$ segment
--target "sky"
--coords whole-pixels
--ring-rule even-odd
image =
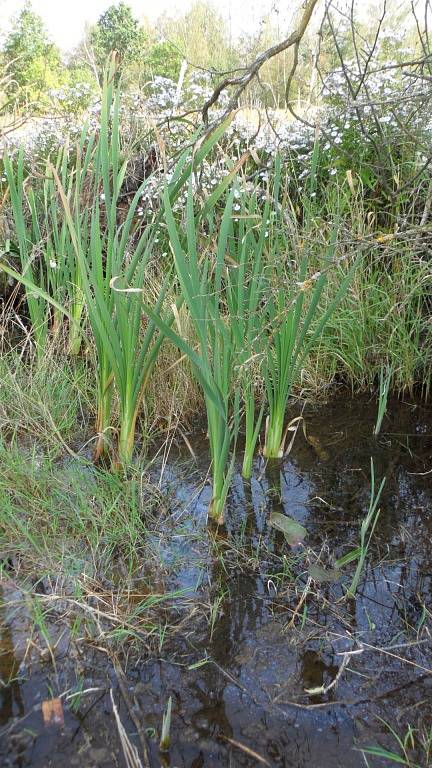
[[[72,51],[82,39],[86,24],[95,24],[100,16],[111,4],[120,2],[118,0],[31,0],[32,9],[40,15],[51,38],[63,51]],[[230,22],[233,36],[258,30],[260,20],[270,12],[280,29],[289,30],[293,12],[301,6],[303,0],[210,0],[226,19]],[[146,18],[153,23],[164,11],[172,15],[177,12],[184,12],[193,4],[192,0],[124,0],[132,9],[137,19]],[[10,28],[12,19],[18,14],[27,0],[0,0],[0,43]],[[384,0],[356,0],[356,16],[364,20],[379,13]],[[312,18],[312,24],[318,24],[321,14],[319,2]],[[338,4],[345,5],[349,0],[335,0]]]
[[[53,41],[64,51],[73,49],[80,41],[86,23],[95,23],[103,12],[112,4],[113,0],[32,0],[32,7],[43,19],[46,27]],[[231,17],[232,27],[239,31],[250,31],[257,27],[261,17],[272,8],[273,0],[217,0],[216,6],[226,18]],[[173,13],[177,10],[183,13],[192,4],[192,0],[158,0],[154,3],[149,0],[125,0],[138,19],[143,16],[153,21],[164,12]],[[10,21],[23,7],[25,0],[0,0],[0,32],[3,36],[10,27]]]

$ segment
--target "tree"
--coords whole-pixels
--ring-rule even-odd
[[[135,61],[142,55],[146,45],[146,34],[134,17],[131,8],[122,2],[118,5],[111,5],[99,19],[96,25],[90,32],[90,42],[93,48],[98,68],[103,68],[109,55],[113,51],[117,52],[119,65],[122,69]]]
[[[156,41],[148,48],[145,63],[145,72],[147,77],[151,78],[156,76],[160,76],[171,79],[175,81],[178,79],[182,61],[182,56],[179,50],[173,44],[168,41]]]
[[[213,5],[205,0],[197,0],[185,14],[176,18],[162,17],[158,23],[166,39],[172,41],[181,52],[182,58],[186,58],[189,62],[199,67],[220,70],[230,69],[232,53],[230,46],[229,31],[226,22],[221,14],[215,9]]]
[[[33,12],[30,3],[26,4],[14,23],[12,29],[5,42],[3,50],[4,62],[9,74],[9,81],[7,87],[7,92],[16,96],[20,102],[29,101],[42,103],[47,100],[47,91],[58,86],[62,78],[62,68],[59,50],[49,39],[42,20],[40,16]]]

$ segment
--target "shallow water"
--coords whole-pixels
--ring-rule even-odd
[[[205,524],[210,487],[202,481],[209,466],[204,437],[191,440],[197,460],[193,462],[186,448],[173,450],[166,465],[160,459],[152,468],[152,477],[170,497],[170,513],[162,516],[148,535],[152,556],[143,566],[143,597],[152,578],[167,590],[185,589],[188,602],[171,600],[168,621],[183,621],[180,632],[166,639],[159,653],[132,655],[124,662],[130,695],[144,729],[160,730],[162,714],[170,695],[173,703],[170,755],[161,757],[151,730],[147,734],[151,766],[268,766],[355,768],[367,765],[358,747],[378,744],[399,751],[379,716],[403,736],[408,723],[421,730],[432,724],[431,617],[432,474],[426,474],[432,467],[432,409],[391,400],[380,437],[372,436],[377,403],[364,398],[353,400],[341,398],[305,411],[307,441],[300,428],[291,453],[284,461],[265,465],[257,458],[252,481],[246,482],[236,473],[229,503],[226,532],[217,534]],[[25,644],[27,628],[21,611],[13,608],[13,580],[5,588],[0,676],[13,682],[0,688],[1,755],[5,766],[124,765],[108,693],[113,686],[123,723],[132,741],[139,746],[134,726],[120,696],[112,665],[99,650],[59,640],[55,672],[50,662],[29,664]],[[380,514],[355,600],[342,600],[354,569],[348,565],[337,582],[315,582],[307,569],[316,562],[325,567],[359,544],[359,527],[370,502],[370,457],[374,462],[377,484],[386,475]],[[78,678],[83,689],[93,688],[75,712],[65,703],[65,728],[43,728],[39,703],[52,691],[57,695],[75,686]],[[267,525],[271,511],[284,512],[303,524],[308,532],[304,547],[289,548],[282,534]],[[419,766],[429,764],[418,733],[418,751],[411,754]],[[370,766],[392,765],[390,760],[368,756]],[[152,571],[151,562],[159,562],[157,573]]]

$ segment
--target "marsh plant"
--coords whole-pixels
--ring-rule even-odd
[[[120,88],[113,85],[115,69],[107,70],[104,82],[100,131],[96,148],[93,171],[97,187],[104,191],[95,196],[90,217],[89,250],[85,248],[80,229],[70,210],[67,198],[59,182],[59,190],[79,266],[89,319],[97,351],[98,371],[98,414],[96,427],[99,437],[94,456],[99,458],[105,450],[106,434],[111,425],[111,401],[113,383],[119,400],[119,420],[118,459],[122,465],[131,462],[134,447],[136,422],[140,407],[165,334],[161,327],[171,328],[176,313],[165,309],[164,302],[173,280],[170,268],[155,285],[155,253],[162,220],[183,189],[195,166],[199,166],[224,132],[226,123],[210,134],[191,158],[189,151],[183,152],[172,171],[164,203],[142,227],[137,219],[143,194],[151,179],[145,179],[134,195],[123,221],[118,221],[118,211],[128,159],[122,156],[120,130]],[[163,321],[160,326],[144,312],[144,295],[147,303],[152,299],[151,314]]]
[[[37,351],[43,355],[51,310],[70,319],[70,352],[79,352],[84,305],[95,348],[95,367],[97,383],[97,403],[95,460],[107,452],[112,424],[112,397],[115,388],[119,405],[119,432],[117,458],[121,464],[130,463],[133,454],[136,422],[148,382],[165,335],[144,312],[143,296],[152,301],[151,310],[168,328],[175,318],[172,310],[165,311],[164,302],[171,283],[170,269],[158,278],[153,256],[163,214],[163,205],[143,227],[138,215],[143,193],[151,179],[145,179],[134,195],[125,216],[121,218],[121,198],[129,157],[122,147],[120,125],[121,87],[114,84],[115,64],[114,59],[105,72],[101,101],[100,126],[97,135],[85,124],[73,158],[73,167],[68,167],[64,158],[54,164],[48,162],[42,197],[44,205],[39,209],[30,186],[25,200],[24,159],[20,152],[14,168],[6,158],[6,169],[11,191],[21,265],[20,273],[3,262],[2,268],[25,286],[33,334]],[[175,202],[195,166],[199,166],[227,127],[224,123],[203,141],[192,157],[188,150],[183,152],[172,171],[166,199],[170,207]],[[44,237],[39,225],[39,217],[45,218],[48,211],[52,226]],[[26,223],[26,205],[31,211],[30,224]],[[44,259],[35,259],[42,248]],[[71,293],[70,300],[65,297],[66,288]]]
[[[387,408],[387,403],[390,385],[391,384],[392,372],[391,366],[388,366],[386,370],[383,365],[381,366],[380,373],[379,382],[378,405],[378,409],[376,421],[374,429],[374,435],[378,435],[380,432]]]
[[[247,480],[252,474],[252,464],[261,427],[265,404],[264,398],[257,404],[256,391],[256,381],[260,375],[264,359],[265,341],[263,308],[266,302],[267,290],[267,274],[265,256],[266,230],[270,207],[268,201],[261,212],[255,196],[247,197],[235,187],[234,192],[238,214],[236,227],[232,226],[232,234],[229,239],[225,270],[227,310],[235,348],[236,375],[240,391],[243,408],[245,436],[242,474]]]
[[[370,463],[371,477],[371,487],[368,511],[360,526],[360,542],[359,547],[348,553],[337,561],[338,568],[351,562],[357,561],[356,569],[350,585],[346,593],[346,597],[354,598],[359,584],[369,548],[381,510],[378,506],[386,480],[386,476],[382,479],[377,492],[375,485],[375,471],[372,457]]]
[[[202,386],[206,410],[213,485],[208,515],[219,523],[223,523],[225,504],[231,480],[234,458],[234,449],[238,431],[239,417],[239,392],[234,379],[235,349],[233,333],[224,310],[222,300],[222,287],[227,245],[231,224],[233,193],[229,192],[221,221],[215,251],[206,250],[200,251],[198,236],[198,220],[194,212],[192,187],[190,184],[187,205],[187,216],[185,237],[179,232],[173,213],[167,189],[164,200],[166,220],[177,275],[182,295],[187,305],[197,338],[197,349],[190,345],[179,333],[159,322],[159,326],[191,361],[195,375]]]
[[[268,412],[266,423],[264,454],[267,458],[281,458],[284,454],[287,431],[285,418],[288,401],[294,384],[313,347],[347,290],[359,259],[355,260],[343,277],[331,301],[324,307],[320,304],[329,273],[336,268],[340,219],[336,214],[323,247],[324,253],[319,261],[320,267],[312,272],[311,267],[316,256],[310,248],[307,229],[311,224],[313,201],[320,144],[316,143],[311,166],[309,196],[305,200],[305,230],[301,239],[294,228],[286,226],[276,202],[273,218],[268,225],[268,265],[270,288],[265,308],[266,322],[266,360],[262,370]],[[277,201],[281,170],[278,159],[275,166],[275,196]],[[290,221],[296,221],[294,214]]]
[[[347,269],[332,299],[321,306],[327,275],[335,263],[338,244],[338,218],[324,237],[324,254],[317,255],[299,237],[293,210],[282,216],[280,157],[275,161],[273,186],[263,201],[254,191],[245,192],[238,175],[248,156],[244,154],[228,171],[201,204],[196,198],[193,175],[227,130],[229,119],[195,145],[195,151],[184,150],[166,178],[159,208],[143,222],[138,214],[150,178],[143,180],[123,214],[121,204],[123,185],[130,155],[122,144],[120,126],[121,86],[115,84],[115,61],[105,71],[98,133],[91,132],[85,124],[75,152],[73,168],[68,168],[66,156],[59,155],[56,163],[48,163],[41,212],[53,224],[45,238],[38,228],[38,208],[30,195],[32,240],[25,229],[23,186],[16,185],[12,166],[8,166],[17,228],[21,231],[22,265],[20,274],[4,264],[5,270],[24,283],[38,348],[42,349],[50,311],[59,325],[62,313],[69,318],[71,353],[78,353],[84,332],[94,342],[97,391],[95,460],[100,459],[111,445],[111,433],[116,432],[112,411],[114,392],[118,403],[118,444],[113,463],[125,467],[132,461],[137,418],[164,339],[169,339],[190,361],[194,375],[201,387],[206,410],[212,480],[209,517],[222,524],[234,465],[236,445],[242,417],[245,425],[244,477],[249,478],[263,417],[267,409],[264,456],[278,459],[284,454],[286,409],[293,386],[313,346],[346,291],[357,262]],[[29,253],[28,242],[45,244],[45,263],[32,270],[35,244]],[[179,308],[185,303],[195,336],[187,339],[181,326]],[[167,237],[173,260],[161,262],[157,245],[160,237]],[[186,202],[182,220],[178,215],[177,203],[187,187]],[[310,178],[313,184],[320,149],[316,144]],[[264,395],[256,402],[256,381],[262,380]],[[23,158],[18,156],[18,182],[23,180]],[[46,263],[54,270],[56,281],[47,278]],[[305,210],[312,208],[312,195]]]
[[[75,139],[43,160],[40,175],[29,172],[24,152],[5,156],[5,173],[16,235],[10,247],[19,264],[4,254],[0,267],[6,274],[20,281],[24,288],[30,329],[28,333],[42,361],[49,340],[67,328],[69,359],[81,354],[93,362],[88,368],[96,383],[95,461],[108,454],[116,468],[129,466],[133,459],[137,424],[153,374],[164,377],[158,362],[164,341],[177,347],[201,389],[207,420],[212,482],[209,517],[222,523],[241,429],[245,433],[242,475],[250,479],[258,442],[263,436],[263,454],[268,459],[281,459],[294,421],[286,416],[290,399],[314,367],[317,387],[343,373],[351,384],[365,371],[368,348],[376,346],[384,327],[390,329],[385,342],[393,346],[384,359],[394,359],[400,349],[400,365],[387,373],[382,367],[380,403],[376,431],[382,425],[390,384],[414,386],[419,366],[430,372],[430,355],[421,353],[430,330],[423,306],[428,267],[415,263],[403,249],[366,235],[359,183],[355,188],[352,173],[345,187],[336,182],[323,200],[318,181],[324,162],[319,140],[315,141],[307,172],[292,197],[293,169],[279,154],[256,175],[250,176],[251,152],[238,153],[238,159],[221,158],[223,144],[233,125],[230,117],[208,133],[195,132],[190,144],[169,161],[160,142],[161,167],[144,177],[124,206],[125,182],[135,146],[122,135],[122,89],[113,60],[105,71],[96,131],[90,119]],[[210,185],[201,185],[198,177],[213,164],[219,168]],[[393,274],[401,275],[407,298],[400,301]],[[390,255],[393,272],[381,268],[383,246]],[[360,233],[360,246],[346,235],[352,228]],[[367,263],[356,269],[365,253]]]

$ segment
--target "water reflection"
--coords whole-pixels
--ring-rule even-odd
[[[5,724],[13,717],[24,715],[24,706],[21,694],[20,685],[18,680],[19,668],[19,664],[14,652],[13,638],[11,629],[6,623],[6,618],[5,611],[3,607],[3,591],[0,587],[0,726]]]
[[[199,440],[194,447],[197,464],[172,454],[163,479],[173,498],[173,514],[160,520],[159,528],[151,534],[152,547],[168,570],[166,588],[187,587],[196,602],[195,618],[182,624],[182,634],[165,647],[158,658],[138,661],[137,672],[143,687],[137,693],[147,726],[158,731],[168,696],[173,698],[172,748],[165,764],[195,768],[256,765],[256,760],[226,740],[232,739],[256,751],[273,766],[300,768],[324,765],[328,768],[358,768],[365,764],[360,753],[352,749],[356,743],[375,743],[385,737],[375,714],[390,721],[404,711],[421,713],[417,703],[427,701],[428,690],[414,664],[430,666],[428,643],[409,645],[409,666],[390,656],[364,650],[353,658],[336,688],[321,696],[304,691],[329,685],[339,673],[342,651],[358,649],[364,642],[377,647],[408,642],[420,636],[431,607],[432,552],[430,547],[432,495],[430,476],[417,474],[429,470],[432,462],[432,412],[391,402],[386,425],[388,431],[377,440],[371,435],[376,414],[376,402],[340,400],[305,412],[310,441],[299,431],[292,452],[283,462],[255,462],[254,478],[244,482],[238,465],[228,505],[226,530],[218,533],[207,527],[207,505],[211,494],[209,485],[201,486],[208,469],[207,444]],[[267,524],[272,511],[287,514],[307,527],[308,559],[338,557],[359,544],[359,527],[370,501],[370,456],[374,459],[377,478],[388,476],[378,521],[356,599],[342,602],[344,584],[315,584],[292,624],[291,619],[307,580],[306,563],[289,548],[282,534]],[[25,710],[16,681],[0,692],[2,722]],[[16,677],[11,634],[2,635],[1,677]],[[161,764],[156,742],[151,767]],[[402,694],[392,698],[391,690],[406,684]],[[283,580],[276,578],[288,564]],[[398,711],[402,697],[405,709]]]

